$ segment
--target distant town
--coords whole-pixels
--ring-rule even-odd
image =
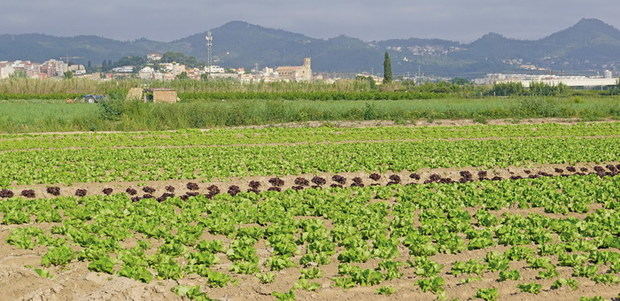
[[[108,68],[104,66],[95,68],[79,64],[72,64],[69,59],[51,59],[42,63],[23,60],[9,61],[0,61],[0,79],[15,78],[45,79],[52,78],[80,78],[103,81],[117,79],[136,78],[145,80],[168,81],[180,79],[205,80],[209,79],[218,80],[232,80],[244,83],[269,82],[302,82],[317,81],[332,83],[342,78],[342,75],[314,74],[312,70],[312,58],[304,58],[299,66],[277,66],[248,69],[242,67],[236,68],[227,68],[216,65],[190,66],[181,62],[171,61],[163,61],[165,54],[157,53],[150,53],[144,57],[142,66],[134,65],[120,65],[107,62]],[[558,75],[550,74],[537,75],[527,74],[489,74],[483,78],[477,78],[467,82],[479,85],[491,85],[499,83],[520,83],[527,88],[531,83],[544,83],[550,85],[557,85],[562,84],[570,87],[583,88],[601,88],[618,85],[618,75],[609,70],[603,70],[601,76]],[[417,83],[447,81],[453,79],[419,74],[415,76],[404,75],[396,79],[413,81]],[[375,83],[382,84],[383,76],[367,72],[348,77],[361,77],[373,79]]]

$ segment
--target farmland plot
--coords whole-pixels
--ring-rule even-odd
[[[582,124],[444,127],[252,129],[144,133],[37,135],[7,135],[0,137],[0,234],[0,284],[5,299],[83,299],[304,300],[366,300],[383,299],[416,300],[602,300],[620,297],[620,149],[618,123],[586,123]]]

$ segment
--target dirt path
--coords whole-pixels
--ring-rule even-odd
[[[416,171],[407,171],[380,173],[366,172],[337,173],[341,178],[335,178],[336,174],[326,173],[279,176],[259,176],[224,179],[206,182],[195,179],[180,180],[125,182],[93,183],[78,183],[71,185],[59,185],[47,184],[14,186],[10,191],[17,197],[25,191],[31,191],[36,198],[51,198],[59,196],[74,196],[80,189],[88,195],[104,195],[104,189],[112,189],[107,193],[125,193],[132,188],[136,193],[129,193],[133,197],[159,197],[166,193],[171,193],[178,196],[196,194],[206,194],[213,193],[213,186],[221,193],[227,193],[232,186],[238,187],[238,191],[255,191],[297,189],[303,189],[311,187],[329,187],[333,185],[340,187],[345,187],[356,185],[420,184],[432,182],[441,182],[460,181],[464,178],[474,181],[482,179],[489,180],[532,178],[544,176],[568,176],[573,175],[596,174],[599,168],[603,173],[614,174],[620,172],[620,161],[611,162],[597,163],[590,162],[573,164],[535,164],[527,166],[516,166],[504,168],[483,169],[477,167],[421,169]],[[58,194],[54,195],[48,191],[48,187],[58,187]],[[376,180],[369,177],[372,173],[381,176]],[[323,184],[312,183],[314,178],[317,182]],[[193,184],[197,187],[189,187]]]
[[[291,128],[314,127],[321,127],[326,126],[348,128],[377,127],[389,127],[393,126],[404,127],[443,126],[467,126],[484,124],[493,125],[535,124],[547,124],[551,123],[560,124],[574,124],[582,122],[599,123],[613,123],[620,122],[620,120],[607,118],[599,120],[584,120],[577,118],[530,118],[526,119],[500,119],[488,120],[484,123],[470,119],[448,120],[418,120],[404,123],[387,120],[347,121],[318,121],[298,122],[258,125],[197,129],[203,131],[209,131],[213,129],[251,129],[274,128]],[[60,135],[83,134],[88,134],[92,133],[97,134],[141,133],[150,132],[154,130],[146,130],[142,131],[106,131],[88,132],[84,131],[64,132],[44,132],[22,133],[4,133],[0,134],[0,138],[4,135],[26,134],[31,135]],[[177,130],[158,130],[158,132],[177,132]]]

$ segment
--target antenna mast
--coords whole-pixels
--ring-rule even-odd
[[[210,78],[213,64],[213,38],[212,33],[210,30],[207,34],[206,38],[207,54],[207,78]]]

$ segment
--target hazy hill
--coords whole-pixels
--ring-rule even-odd
[[[596,19],[583,19],[573,26],[538,40],[520,40],[508,38],[496,33],[490,33],[471,43],[467,44],[438,39],[397,39],[367,42],[353,37],[341,36],[329,39],[318,39],[279,29],[273,29],[238,21],[233,21],[212,30],[215,41],[214,51],[216,62],[224,66],[241,66],[245,67],[299,64],[304,57],[312,56],[314,70],[322,72],[345,72],[380,71],[382,67],[383,51],[389,51],[394,59],[394,68],[396,73],[422,73],[449,76],[478,76],[491,72],[529,72],[521,65],[532,65],[557,71],[576,72],[596,72],[606,69],[620,69],[620,30]],[[58,37],[40,34],[0,35],[0,60],[27,59],[37,61],[67,56],[74,57],[73,61],[97,64],[109,59],[115,60],[127,55],[144,55],[150,52],[179,51],[202,59],[206,59],[205,32],[169,42],[161,42],[144,39],[121,41],[94,36]]]

